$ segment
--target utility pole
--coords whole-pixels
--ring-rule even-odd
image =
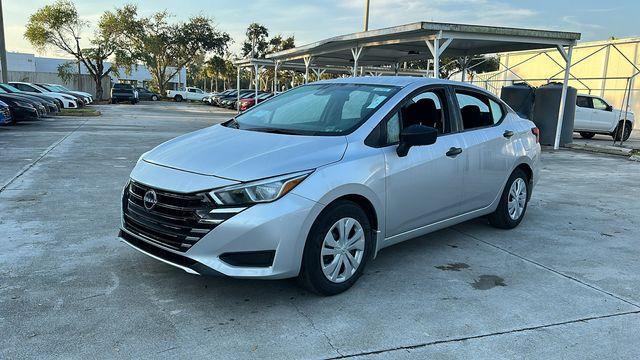
[[[80,60],[77,61],[78,69],[78,78],[77,83],[78,91],[82,91],[81,80],[81,64]],[[76,36],[76,40],[77,52],[79,56],[81,52],[79,42],[81,38]]]
[[[369,16],[370,0],[365,0],[365,5],[364,24],[364,30],[365,32],[368,31],[369,25]]]
[[[3,12],[2,5],[2,0],[0,0],[0,62],[1,66],[2,78],[1,77],[2,82],[9,82],[8,75],[6,48],[4,32]]]

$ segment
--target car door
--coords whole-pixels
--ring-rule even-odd
[[[458,152],[461,148],[459,135],[453,131],[450,99],[444,87],[429,87],[414,93],[382,123],[387,146],[383,147],[386,165],[386,237],[392,237],[453,217],[459,213],[461,194],[462,155]],[[396,151],[401,129],[419,122],[423,125],[439,127],[439,136],[434,144],[426,146],[412,147],[406,156],[400,157]],[[424,111],[414,111],[420,101],[424,104],[428,102],[431,108]]]
[[[513,152],[511,139],[515,134],[516,129],[509,126],[509,124],[503,121],[507,115],[506,108],[500,101],[485,93],[464,87],[455,87],[455,96],[457,103],[456,109],[462,125],[461,139],[464,156],[462,166],[462,197],[461,214],[481,209],[490,205],[500,193],[503,185],[509,175],[509,168],[513,160]]]
[[[602,99],[594,97],[592,98],[593,104],[593,108],[592,123],[595,131],[607,132],[614,128],[617,122],[617,118],[616,113],[612,111],[612,107],[608,104]]]
[[[591,97],[583,96],[578,96],[576,103],[576,109],[574,123],[574,130],[594,130],[592,127],[591,120],[593,113],[593,105]]]

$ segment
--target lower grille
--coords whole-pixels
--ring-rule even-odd
[[[157,189],[135,182],[131,180],[124,192],[122,201],[124,226],[126,230],[138,235],[147,240],[165,247],[182,252],[186,251],[217,226],[243,209],[233,208],[225,209],[216,207],[205,193],[189,194],[180,194]],[[148,195],[149,201],[144,200]]]

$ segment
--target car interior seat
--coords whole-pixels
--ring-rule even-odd
[[[494,123],[490,118],[490,113],[487,113],[488,116],[484,116],[480,109],[477,105],[466,105],[461,110],[461,114],[463,122],[464,129],[468,129],[481,127],[491,125]]]
[[[443,130],[442,121],[442,113],[440,109],[437,109],[436,105],[433,99],[427,99],[421,99],[405,108],[403,112],[403,123],[404,127],[418,124],[436,128],[440,134]]]

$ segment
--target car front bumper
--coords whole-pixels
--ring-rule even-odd
[[[121,224],[120,237],[124,242],[145,254],[193,274],[209,275],[213,274],[241,278],[277,279],[295,277],[299,272],[306,239],[313,222],[323,207],[320,204],[293,193],[289,193],[275,202],[251,206],[222,222],[185,251],[176,250],[159,243],[132,228],[127,228],[124,216]],[[261,262],[259,266],[254,266],[250,259],[255,255],[264,260],[269,253],[270,257],[267,263]],[[175,172],[176,170],[162,169],[161,172]],[[186,172],[181,176],[189,176]],[[243,259],[238,263],[237,258]]]

